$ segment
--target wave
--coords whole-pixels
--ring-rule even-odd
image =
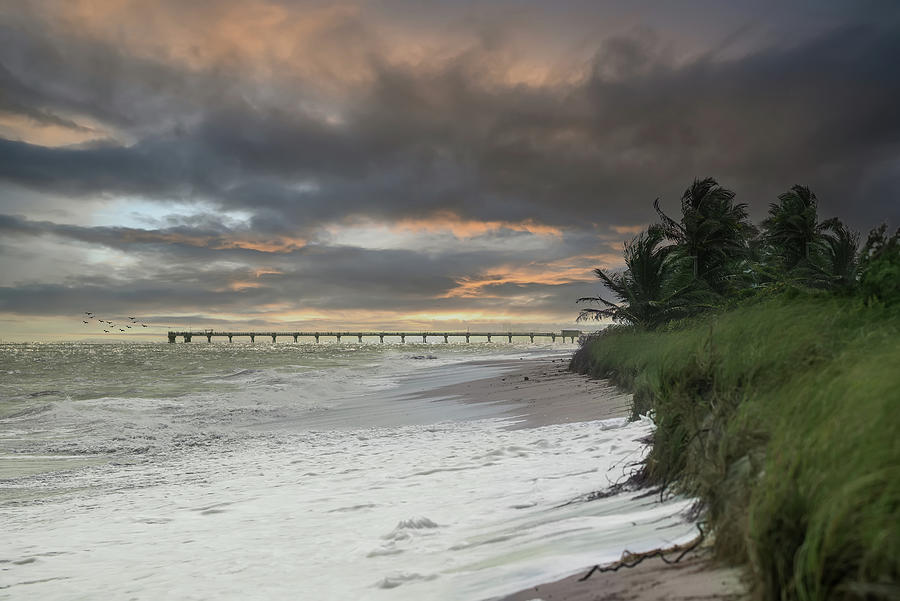
[[[429,581],[437,578],[437,574],[424,575],[416,573],[398,573],[384,578],[378,581],[375,585],[376,588],[386,589],[390,589],[398,587],[406,583],[416,581]]]

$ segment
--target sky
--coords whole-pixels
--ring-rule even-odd
[[[530,329],[573,327],[579,309],[574,300],[602,292],[591,270],[621,268],[621,244],[654,220],[653,199],[674,214],[681,194],[694,178],[711,176],[734,191],[758,223],[779,193],[800,182],[817,192],[821,218],[836,216],[863,233],[884,221],[900,224],[900,3],[890,0],[619,1],[445,0],[394,1],[180,0],[0,0],[0,341],[98,337],[102,330],[81,321],[83,311],[120,321],[131,315],[150,325],[140,335],[159,338],[167,328]]]

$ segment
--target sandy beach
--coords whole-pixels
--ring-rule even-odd
[[[506,597],[502,601],[531,601],[537,599],[548,601],[701,601],[736,601],[748,598],[738,569],[717,566],[709,556],[708,552],[704,551],[688,556],[674,564],[667,564],[657,558],[646,560],[633,568],[621,569],[615,572],[595,573],[587,581],[579,581],[588,570],[558,581],[533,587]]]
[[[516,419],[510,428],[529,428],[555,424],[598,420],[629,416],[631,396],[604,381],[567,371],[568,359],[530,359],[517,362],[501,361],[494,364],[511,367],[505,375],[477,380],[430,391],[428,395],[452,397],[465,402],[507,405],[504,414]],[[717,565],[708,550],[701,549],[691,553],[676,564],[668,564],[657,558],[645,560],[635,567],[622,569],[614,572],[594,573],[588,580],[579,581],[593,566],[585,566],[569,577],[532,587],[502,598],[506,601],[601,601],[726,600],[731,601],[750,598],[742,582],[739,569]]]
[[[599,420],[629,416],[631,395],[620,391],[604,380],[594,380],[567,370],[568,358],[532,359],[472,362],[483,365],[501,367],[509,370],[505,375],[474,380],[428,390],[420,398],[447,398],[468,403],[491,404],[504,408],[499,414],[515,420],[510,428],[530,428],[548,425]]]

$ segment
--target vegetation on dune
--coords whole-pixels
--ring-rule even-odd
[[[648,482],[699,497],[715,533],[715,547],[720,556],[750,565],[760,597],[767,599],[879,599],[900,597],[900,438],[897,428],[900,392],[900,232],[888,237],[885,225],[873,231],[860,252],[857,235],[835,219],[819,222],[814,193],[799,185],[779,197],[758,231],[746,222],[745,210],[710,179],[697,181],[684,195],[682,221],[665,218],[626,246],[626,267],[621,273],[597,272],[619,303],[596,297],[603,309],[583,311],[582,317],[610,317],[621,323],[586,341],[571,363],[573,369],[608,378],[634,392],[634,414],[652,412],[657,425],[654,443],[640,474]],[[719,232],[705,238],[687,232]],[[707,211],[704,196],[718,207]]]

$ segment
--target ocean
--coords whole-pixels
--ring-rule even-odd
[[[622,418],[517,429],[516,405],[469,402],[435,392],[449,385],[512,373],[521,359],[567,360],[573,346],[508,344],[194,344],[0,344],[0,599],[277,599],[356,600],[491,599],[570,574],[595,563],[616,560],[623,550],[641,551],[692,539],[697,529],[684,518],[690,499],[641,497],[632,492],[595,499],[644,455],[653,424],[648,418],[629,423]]]

